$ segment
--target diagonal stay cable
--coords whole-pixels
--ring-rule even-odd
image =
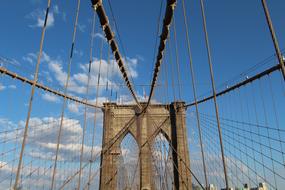
[[[216,97],[218,97],[225,94],[230,92],[238,88],[246,85],[250,83],[255,81],[255,80],[259,79],[276,71],[281,69],[281,66],[278,64],[257,74],[253,76],[231,86],[226,88],[227,89],[221,90],[222,91],[216,93]],[[209,101],[210,100],[214,98],[214,96],[212,95],[205,98],[198,100],[197,99],[197,104],[198,104]],[[186,108],[195,105],[195,101],[191,103],[185,105]]]
[[[127,122],[126,122],[125,126],[112,138],[107,142],[102,145],[102,148],[100,153],[101,155],[106,154],[111,147],[119,140],[121,136],[123,136],[127,133],[129,128],[135,121],[136,115],[135,115]],[[79,174],[80,170],[82,170],[88,166],[91,163],[95,162],[98,158],[96,155],[95,157],[90,160],[90,161],[86,163],[74,173],[64,182],[59,189],[62,189],[72,180]],[[88,183],[90,183],[91,179],[90,177]],[[101,164],[100,168],[104,167]]]
[[[169,118],[168,116],[161,124],[157,124],[155,119],[150,115],[148,115],[152,121],[153,121],[151,125],[155,128],[155,131],[149,136],[151,137],[147,139],[145,143],[141,145],[141,147],[146,145],[148,143],[152,141],[152,140],[155,136],[155,134],[158,134],[159,130],[160,132],[165,123]],[[170,142],[169,145],[172,149],[172,151],[174,151],[177,155],[183,164],[186,168],[191,174],[199,184],[202,189],[205,190],[204,186],[203,186],[199,180],[193,172],[187,165],[183,158],[181,156],[174,148]]]
[[[202,185],[200,181],[189,167],[182,157],[175,149],[171,143],[169,143],[169,147],[171,147],[172,151],[174,151],[176,153],[180,160],[183,164],[187,170],[188,170],[198,183],[203,190],[205,190],[204,186]],[[155,119],[152,118],[151,115],[149,115],[152,120],[153,120],[152,125],[157,129],[155,130],[159,130],[162,129],[163,125],[158,126],[155,120]],[[145,142],[147,143],[150,141],[148,140]]]
[[[54,94],[54,95],[62,97],[77,103],[91,107],[96,108],[103,108],[97,104],[95,104],[95,105],[88,102],[86,102],[82,99],[78,97],[65,94],[63,92],[55,90],[54,88],[51,88],[41,83],[37,82],[36,81],[35,86],[37,88],[48,92]],[[31,80],[6,69],[7,68],[1,67],[0,68],[0,73],[3,74],[4,74],[14,79],[16,79],[24,83],[26,83],[33,86],[33,80]]]

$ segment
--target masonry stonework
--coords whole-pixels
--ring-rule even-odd
[[[191,175],[189,170],[190,166],[189,152],[187,138],[184,102],[174,102],[169,105],[155,104],[150,106],[144,114],[138,114],[141,112],[136,105],[119,105],[115,103],[104,103],[104,118],[102,148],[101,159],[100,182],[100,190],[117,190],[117,173],[120,155],[121,154],[120,147],[121,142],[129,132],[134,137],[138,144],[140,154],[139,158],[140,184],[140,190],[153,190],[155,189],[153,173],[154,169],[152,165],[152,147],[155,137],[160,133],[164,134],[172,149],[173,167],[173,188],[177,190],[192,189]],[[143,102],[141,106],[145,106]]]

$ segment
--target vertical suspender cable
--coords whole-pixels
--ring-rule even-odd
[[[18,184],[21,170],[23,156],[25,148],[26,141],[28,132],[28,128],[32,109],[34,93],[35,93],[35,89],[38,79],[38,75],[39,69],[42,53],[43,46],[45,34],[47,23],[49,11],[51,3],[51,0],[48,0],[44,24],[42,28],[42,32],[41,37],[39,52],[38,54],[36,68],[34,76],[34,80],[32,86],[30,98],[29,103],[28,114],[26,120],[24,132],[21,149],[16,176],[15,180],[14,187],[15,190],[18,188]]]
[[[285,158],[284,156],[285,152],[283,148],[283,143],[281,141],[281,136],[280,131],[281,133],[279,121],[277,113],[276,104],[274,93],[274,91],[272,87],[271,77],[269,76],[268,75],[268,80],[269,84],[271,97],[273,106],[274,113],[276,125],[277,126],[277,130],[279,139],[280,146],[282,154],[282,159],[284,164],[285,162]],[[285,165],[284,166],[285,168]]]
[[[113,93],[113,86],[115,85],[111,84],[110,97],[110,101],[112,101]],[[113,59],[112,62],[109,62],[112,64],[111,73],[114,73],[114,71],[115,59]]]
[[[177,39],[176,26],[175,17],[174,15],[173,24],[174,34],[175,48],[176,64],[178,77],[176,78],[178,78],[178,82],[179,98],[181,101],[181,84],[182,86],[181,81],[181,75],[179,62],[178,51],[178,44]]]
[[[86,90],[86,98],[85,100],[87,104],[89,92],[89,88],[91,75],[91,67],[93,59],[92,56],[94,36],[95,26],[95,22],[96,16],[95,18],[95,14],[93,11],[92,30],[91,28],[90,43],[90,56],[89,63],[88,76]],[[79,190],[80,188],[81,183],[82,165],[83,160],[84,146],[85,135],[87,124],[87,106],[85,106],[84,115],[84,122],[83,133],[81,146],[80,161],[79,175],[78,180],[78,184],[77,189]],[[95,112],[96,114],[96,110],[95,108]]]
[[[178,157],[186,168],[191,174],[203,190],[206,190],[202,185],[198,178],[196,176],[192,171],[188,165],[186,163],[184,159],[175,149],[171,143],[169,143],[169,148],[170,148],[176,153]],[[160,125],[159,127],[153,119],[152,126],[157,129],[160,128],[162,127]],[[179,176],[183,179],[186,176],[182,176],[182,174],[178,171]],[[172,158],[172,161],[176,169],[178,170],[177,166],[174,162]],[[146,144],[149,144],[150,139],[146,141],[143,146]],[[187,187],[187,183],[183,183],[187,190],[188,189],[190,189]]]
[[[175,79],[174,74],[174,66],[172,54],[171,49],[172,51],[171,44],[171,40],[169,35],[169,41],[168,45],[169,53],[169,60],[170,66],[171,76],[171,80],[173,93],[173,97],[174,101],[173,99],[174,103],[176,100],[175,85],[175,82],[174,77]]]
[[[110,9],[111,14],[113,21],[113,25],[118,38],[118,42],[121,46],[123,55],[123,58],[126,64],[126,69],[130,68],[128,62],[127,58],[127,54],[125,50],[124,46],[122,42],[122,37],[121,39],[120,33],[118,27],[118,25],[116,21],[114,13],[111,2],[109,1],[111,0],[109,0],[107,1]],[[130,76],[131,82],[134,84],[133,76],[132,76],[131,72],[129,72]],[[136,91],[135,86],[136,85],[133,85],[134,90]]]
[[[160,22],[162,14],[162,12],[163,0],[161,0],[160,5],[159,13],[158,16],[157,21],[156,36],[155,40],[154,49],[158,48],[157,47],[158,41],[158,39],[160,28]],[[155,60],[156,50],[155,50],[153,54],[153,62],[152,66],[154,67]],[[150,78],[151,76],[152,72],[151,74],[150,72]]]
[[[108,86],[109,78],[109,74],[110,60],[110,48],[108,48],[108,54],[107,67],[107,75],[106,79],[107,77],[106,88],[107,93],[108,91]],[[107,100],[108,102],[108,98],[107,96]]]
[[[77,1],[77,6],[75,19],[73,31],[72,44],[70,51],[70,55],[69,58],[67,76],[66,81],[64,89],[64,93],[66,96],[70,77],[71,63],[72,63],[73,53],[75,43],[76,35],[78,20],[80,5],[80,0]],[[65,97],[63,103],[62,108],[61,117],[59,129],[57,139],[57,143],[55,159],[54,164],[52,176],[51,186],[51,190],[55,189],[54,188],[55,178],[57,166],[58,155],[59,151],[59,147],[61,136],[63,123],[64,117],[64,113],[67,99]]]
[[[91,155],[91,159],[89,160],[91,160],[89,164],[89,178],[88,185],[87,189],[89,190],[90,186],[91,176],[91,166],[93,158],[94,145],[95,137],[95,133],[97,117],[97,113],[95,109],[94,118],[94,130],[92,140]],[[102,52],[104,40],[102,39],[101,45],[100,56],[99,70],[97,83],[96,90],[96,103],[98,103],[99,90],[100,84],[100,77],[102,61]]]
[[[206,19],[204,8],[204,4],[203,0],[200,0],[201,11],[203,19],[203,26],[206,43],[207,52],[208,58],[208,63],[210,71],[211,81],[212,89],[213,93],[214,101],[216,116],[217,123],[219,135],[220,145],[221,150],[222,158],[224,172],[226,187],[227,190],[229,188],[227,172],[226,163],[224,152],[224,150],[222,138],[222,133],[220,123],[218,107],[216,93],[214,78],[214,75],[212,65],[212,61],[209,43],[207,28]]]
[[[283,76],[284,81],[285,79],[285,68],[283,59],[281,51],[279,47],[278,41],[276,36],[275,32],[270,15],[267,5],[266,0],[261,0],[262,2],[262,4],[266,18],[267,23],[271,34],[272,40],[274,44],[275,49],[278,60],[281,67],[281,69]]]
[[[168,76],[167,67],[168,69],[167,65],[169,64],[164,64],[165,66],[164,72],[165,78],[165,83],[166,97],[166,103],[169,103],[169,94],[168,89],[169,91],[168,86]]]
[[[185,4],[184,0],[182,0],[182,4],[184,17],[184,22],[186,34],[187,41],[187,45],[189,60],[190,68],[192,83],[192,88],[194,97],[196,114],[197,124],[199,135],[199,140],[201,151],[202,158],[203,164],[204,175],[206,188],[204,189],[207,189],[208,185],[207,172],[205,160],[204,149],[203,145],[201,128],[200,123],[200,119],[198,105],[197,101],[196,88],[194,72],[193,65],[192,56],[191,52],[190,41],[188,31],[187,17],[186,16]]]

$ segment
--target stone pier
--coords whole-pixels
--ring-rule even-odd
[[[189,153],[187,139],[184,102],[174,102],[169,105],[158,104],[149,106],[148,110],[143,114],[138,114],[141,112],[136,105],[119,105],[115,103],[104,103],[104,114],[103,137],[102,143],[104,148],[102,149],[101,158],[100,183],[100,190],[113,190],[117,189],[117,169],[121,152],[120,147],[121,142],[128,133],[132,135],[138,143],[140,155],[139,169],[140,173],[140,190],[154,190],[154,169],[152,163],[152,147],[155,137],[160,133],[162,133],[168,141],[172,149],[173,169],[173,189],[180,190],[192,189],[191,175],[189,170],[190,164]],[[145,107],[145,102],[140,104]]]

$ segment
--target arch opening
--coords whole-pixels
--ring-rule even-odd
[[[135,139],[131,133],[129,132],[123,139],[121,142],[120,147],[120,156],[118,166],[117,168],[118,172],[117,184],[118,190],[135,189],[139,189],[140,180],[139,173],[140,170],[139,165],[140,167],[139,160],[139,147]]]
[[[169,140],[165,133],[164,134],[161,130],[155,138],[152,145],[152,160],[154,179],[154,183],[155,189],[172,189],[173,185],[173,168],[172,155],[172,151]]]

